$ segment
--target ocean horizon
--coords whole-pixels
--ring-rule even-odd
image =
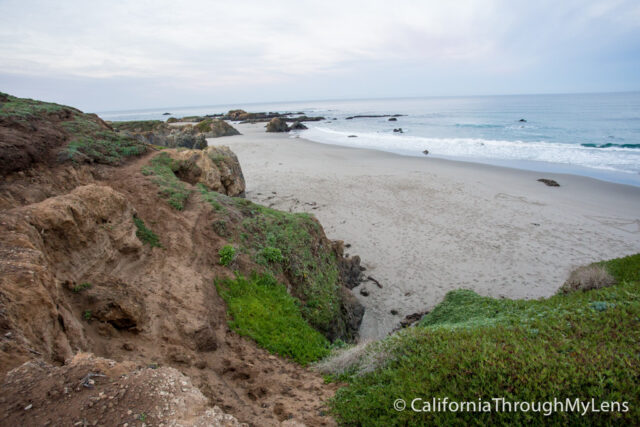
[[[453,160],[488,164],[519,169],[586,176],[606,181],[640,186],[640,92],[526,95],[469,96],[309,101],[235,104],[97,112],[103,119],[112,121],[133,120],[165,120],[170,117],[217,114],[240,108],[253,112],[260,111],[303,113],[308,116],[324,116],[326,120],[306,123],[309,129],[291,134],[314,142],[385,151],[407,156],[428,156]],[[382,115],[386,117],[347,119],[358,115]],[[389,121],[388,115],[399,115],[395,121]]]

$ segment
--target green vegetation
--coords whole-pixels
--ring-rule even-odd
[[[167,153],[162,152],[151,160],[150,165],[143,168],[142,173],[145,175],[155,175],[153,181],[159,188],[159,193],[162,198],[166,199],[171,206],[178,210],[183,210],[186,202],[189,197],[191,192],[182,181],[176,177],[175,172],[179,170],[181,166],[178,162],[174,161]]]
[[[85,310],[83,313],[83,318],[88,321],[91,320],[92,316],[92,314],[91,310]]]
[[[250,337],[263,347],[273,353],[288,357],[301,364],[305,365],[326,356],[329,352],[329,344],[325,337],[308,325],[301,315],[297,300],[289,295],[284,285],[277,282],[271,275],[266,274],[260,275],[254,274],[249,278],[238,275],[234,278],[216,282],[219,293],[228,305],[228,312],[231,317],[229,324],[237,333]]]
[[[218,193],[208,190],[202,183],[198,183],[196,186],[202,196],[203,200],[208,203],[217,211],[222,211],[222,212],[226,211],[223,205],[218,200]]]
[[[20,120],[24,120],[42,117],[51,113],[59,113],[65,110],[81,114],[80,111],[70,107],[53,103],[49,103],[30,99],[19,98],[0,92],[0,117],[11,117]]]
[[[198,123],[195,127],[199,132],[203,133],[210,132],[211,130],[211,125],[213,121],[212,119],[208,118]]]
[[[134,215],[133,220],[136,227],[137,228],[136,235],[142,242],[147,244],[153,247],[162,247],[158,237],[152,230],[147,227],[142,219]]]
[[[91,283],[85,283],[87,282],[83,283],[75,286],[74,285],[73,292],[78,293],[86,289],[90,289],[92,287]]]
[[[268,246],[261,250],[258,254],[258,263],[264,265],[279,263],[281,263],[285,260],[280,249]]]
[[[107,164],[118,164],[123,158],[140,155],[146,151],[146,146],[132,138],[119,135],[104,125],[95,114],[85,114],[76,109],[62,105],[15,97],[0,92],[0,117],[12,118],[18,121],[24,121],[38,119],[45,119],[50,115],[57,115],[63,129],[71,135],[71,139],[63,153],[66,158],[75,161],[88,161]]]
[[[116,164],[126,157],[136,156],[144,153],[146,149],[145,145],[128,136],[124,136],[103,127],[98,120],[97,116],[78,113],[70,120],[62,123],[62,127],[73,136],[65,151],[69,159],[76,161],[82,161],[88,159],[95,162],[109,164]]]
[[[118,131],[147,132],[153,131],[164,126],[164,122],[159,120],[144,120],[142,121],[118,121],[110,122],[111,127]]]
[[[341,376],[350,385],[339,390],[332,402],[333,411],[342,425],[527,425],[607,425],[631,423],[640,418],[640,254],[603,263],[617,283],[611,287],[556,295],[547,299],[530,301],[487,298],[466,290],[453,291],[415,327],[404,330],[376,344],[385,361],[379,366],[366,374]],[[605,401],[629,402],[629,413],[596,412],[582,416],[581,411],[556,413],[546,417],[538,412],[431,412],[395,411],[393,401],[401,397],[408,403],[415,398],[445,398],[455,401],[487,401],[502,397],[509,401],[539,402],[580,398],[586,401],[594,398],[597,405]]]
[[[302,301],[301,310],[303,317],[315,328],[321,331],[329,331],[340,316],[340,302],[338,292],[338,271],[331,247],[323,246],[319,237],[321,230],[320,225],[307,213],[288,213],[268,208],[241,198],[233,198],[211,191],[200,185],[199,190],[204,200],[211,204],[216,210],[221,211],[227,207],[242,211],[243,219],[239,229],[240,251],[249,255],[272,275],[285,274],[295,285],[291,293]]]
[[[235,257],[235,249],[233,246],[229,245],[225,245],[219,250],[219,254],[220,258],[219,261],[220,265],[227,266],[229,266],[233,261]]]

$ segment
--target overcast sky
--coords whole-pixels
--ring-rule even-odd
[[[575,1],[571,0],[385,1],[242,1],[194,1],[0,0],[0,91],[73,105],[87,111],[298,100],[457,95],[592,92],[640,90],[640,4],[638,0]]]

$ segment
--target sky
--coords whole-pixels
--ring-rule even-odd
[[[527,0],[324,1],[290,0],[274,1],[200,1],[0,0],[0,92],[67,104],[89,111],[310,100],[401,97],[633,91],[640,90],[640,2],[636,0]]]

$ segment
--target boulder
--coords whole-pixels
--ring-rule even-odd
[[[537,180],[539,182],[541,182],[548,186],[553,187],[558,187],[560,186],[555,180],[542,178]]]
[[[393,131],[395,133],[403,133],[403,132],[402,128],[394,128]]]
[[[237,157],[227,146],[211,146],[201,150],[167,150],[168,155],[176,161],[177,166],[176,175],[183,180],[192,184],[200,183],[211,190],[234,197],[243,197],[245,190],[245,180]]]
[[[393,117],[392,117],[387,120],[389,121],[397,121],[397,118]]]
[[[302,123],[298,121],[296,121],[291,125],[290,130],[304,130],[309,128]]]
[[[218,119],[212,119],[208,118],[196,125],[196,129],[204,134],[205,138],[214,138],[218,137],[227,136],[240,135],[239,131],[225,121]]]
[[[266,132],[286,132],[290,130],[285,120],[281,118],[277,117],[272,119],[271,120],[267,125],[266,130]]]

